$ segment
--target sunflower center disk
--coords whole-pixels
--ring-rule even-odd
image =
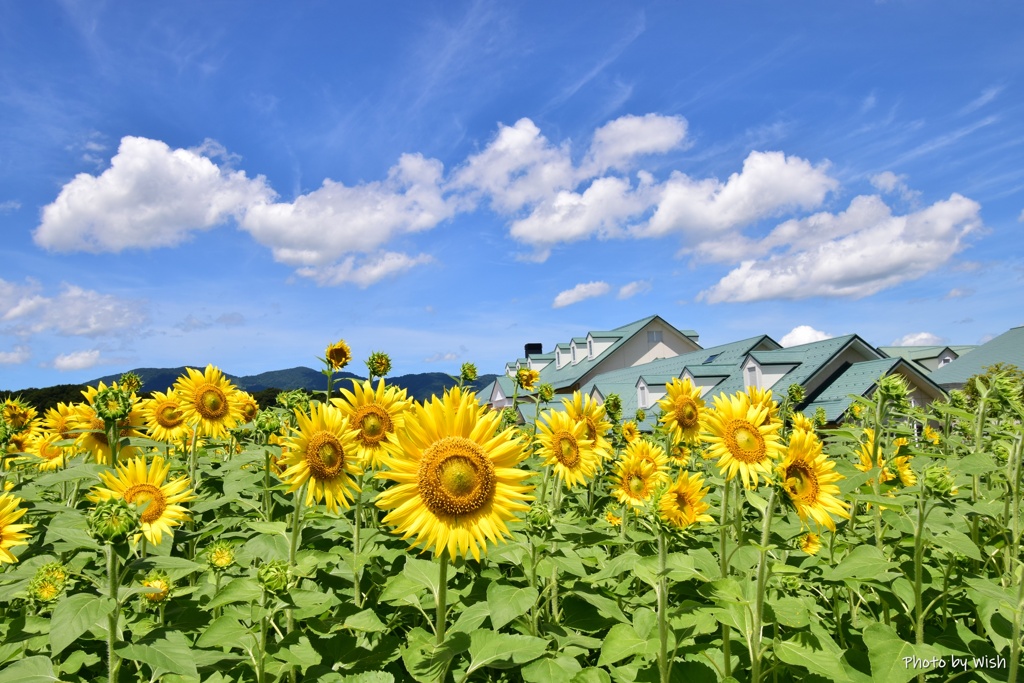
[[[635,496],[639,496],[643,494],[646,488],[646,483],[643,477],[636,475],[630,477],[628,483],[628,487],[631,493]]]
[[[368,405],[361,408],[356,420],[359,422],[364,443],[373,444],[378,443],[386,438],[386,433],[392,429],[390,417],[383,409],[376,405]]]
[[[145,505],[145,509],[141,515],[141,523],[152,523],[161,517],[166,508],[166,499],[161,489],[150,483],[143,483],[131,486],[124,492],[124,500],[139,506]]]
[[[731,454],[739,460],[748,463],[757,463],[762,461],[766,458],[767,454],[764,440],[757,428],[745,421],[734,421],[728,431],[728,444]]]
[[[160,407],[156,414],[157,421],[163,428],[172,428],[181,424],[183,417],[175,404],[167,404]]]
[[[418,489],[424,504],[433,514],[449,516],[466,515],[478,511],[493,500],[496,488],[496,477],[493,464],[479,445],[463,437],[446,437],[433,443],[423,454],[418,475]]]
[[[196,409],[204,419],[220,419],[227,415],[228,411],[228,407],[227,398],[223,391],[217,387],[208,384],[201,387],[197,393],[199,399],[196,403]]]
[[[682,397],[676,400],[675,412],[676,420],[681,427],[687,428],[695,426],[698,422],[699,414],[697,408],[692,399],[686,397]]]
[[[580,457],[578,445],[575,438],[571,434],[563,433],[559,435],[557,442],[558,448],[556,451],[556,456],[561,464],[568,468],[574,468],[580,463]]]
[[[688,495],[684,493],[676,493],[676,503],[680,511],[684,513],[688,512],[691,506],[690,500]]]
[[[318,480],[329,480],[336,477],[344,465],[344,450],[336,435],[326,431],[316,432],[310,439],[306,451],[306,462],[312,476]]]
[[[816,477],[806,468],[801,466],[791,465],[786,472],[786,486],[792,497],[799,500],[808,501],[816,500],[818,492],[818,486]]]

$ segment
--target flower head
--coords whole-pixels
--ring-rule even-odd
[[[516,384],[526,391],[531,391],[539,380],[539,371],[527,368],[520,368],[516,374]]]
[[[358,430],[356,449],[360,465],[365,468],[378,469],[399,450],[397,433],[404,428],[406,414],[413,403],[407,399],[405,391],[394,386],[386,386],[384,380],[380,378],[375,389],[369,380],[362,382],[353,379],[352,391],[341,389],[342,398],[332,399],[331,403],[347,418],[351,427]]]
[[[28,534],[24,530],[31,528],[31,524],[17,524],[16,522],[26,514],[27,510],[20,507],[22,500],[5,492],[0,494],[0,564],[7,563],[14,563],[18,561],[17,557],[12,554],[9,549],[16,546],[27,545]]]
[[[384,378],[390,373],[392,366],[391,358],[386,352],[374,351],[370,355],[366,362],[366,366],[371,377],[380,378]]]
[[[145,457],[138,457],[125,464],[118,464],[116,472],[107,471],[98,475],[107,488],[95,487],[88,497],[95,503],[111,500],[122,500],[140,511],[139,525],[147,540],[154,545],[160,544],[164,533],[173,535],[173,528],[190,518],[187,511],[181,504],[195,498],[188,479],[183,477],[167,482],[170,466],[162,457],[154,455],[148,466]]]
[[[674,378],[671,382],[666,385],[666,395],[657,403],[662,411],[658,421],[664,424],[671,434],[674,441],[684,441],[688,443],[695,443],[699,440],[699,436],[706,405],[701,398],[701,389],[693,385],[689,378],[684,379]]]
[[[335,371],[340,370],[346,366],[351,360],[352,356],[351,350],[347,343],[343,340],[339,341],[329,345],[325,352],[325,356],[330,369]]]
[[[709,488],[702,488],[704,482],[702,474],[695,474],[683,473],[680,477],[661,492],[658,504],[658,511],[661,519],[679,529],[683,529],[698,522],[714,522],[713,518],[706,513],[710,506],[704,500]]]
[[[800,536],[800,549],[808,555],[815,555],[820,551],[822,546],[819,534],[808,532]]]
[[[305,502],[308,506],[325,499],[329,510],[334,513],[341,507],[347,508],[359,486],[356,479],[362,475],[362,469],[358,463],[358,430],[352,427],[349,420],[341,410],[324,404],[316,404],[309,415],[296,411],[295,416],[298,426],[286,440],[281,463],[287,468],[280,477],[290,486],[288,492],[293,493],[308,483]]]
[[[539,453],[544,460],[544,464],[552,467],[556,477],[570,488],[580,484],[584,484],[595,476],[601,458],[594,449],[594,442],[586,437],[587,430],[585,422],[576,422],[566,411],[546,411],[538,422],[537,442],[540,448]]]
[[[192,368],[186,368],[186,376],[180,377],[175,383],[174,388],[181,401],[181,410],[187,425],[198,424],[201,435],[218,438],[225,436],[229,430],[235,428],[242,418],[237,391],[220,370],[209,364],[202,373]]]
[[[835,523],[829,513],[844,518],[849,518],[848,505],[838,498],[839,488],[834,483],[844,477],[834,471],[835,463],[829,460],[822,450],[822,442],[811,432],[797,430],[792,433],[786,456],[778,468],[778,475],[781,485],[802,521],[813,520],[816,524],[835,531]]]
[[[706,421],[708,433],[701,438],[711,444],[706,457],[716,458],[718,467],[727,480],[732,480],[738,474],[747,488],[756,488],[759,476],[770,477],[772,463],[781,456],[782,446],[777,432],[781,426],[779,422],[768,419],[769,407],[752,405],[746,393],[737,393],[730,397],[721,395],[714,398],[714,409],[707,414]]]

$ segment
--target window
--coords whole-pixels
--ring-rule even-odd
[[[589,358],[593,358],[594,354],[593,346],[593,342],[591,338],[587,340],[588,356]]]
[[[556,368],[560,368],[562,365],[562,359],[561,354],[561,350],[556,348]]]
[[[952,361],[951,357],[947,355],[941,358],[938,367],[942,367]]]
[[[746,386],[758,388],[757,377],[757,367],[753,365],[749,365],[746,370],[747,378]]]
[[[571,353],[572,361],[575,363],[577,359],[576,345],[574,343],[571,348]]]
[[[704,360],[702,364],[708,364],[713,363],[716,358],[719,357],[720,353],[716,353],[709,356]]]
[[[647,409],[647,387],[642,384],[638,387],[639,397],[639,407],[643,409]]]
[[[654,344],[661,343],[663,338],[662,335],[662,331],[658,330],[648,331],[647,336],[648,343],[653,345]]]

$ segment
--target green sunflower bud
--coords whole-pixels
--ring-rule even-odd
[[[545,383],[540,385],[538,392],[541,401],[545,402],[549,402],[553,399],[554,395],[554,387],[550,384]]]
[[[474,363],[467,362],[462,364],[460,371],[460,376],[463,382],[468,383],[474,382],[478,377],[478,372]]]
[[[281,422],[280,417],[275,410],[268,408],[259,411],[253,421],[254,426],[257,431],[266,435],[272,434],[278,432],[281,427]]]
[[[262,564],[259,568],[257,573],[259,582],[264,589],[272,593],[280,593],[287,590],[290,580],[290,573],[288,563],[281,560],[276,560]]]
[[[93,405],[97,415],[107,423],[117,422],[127,417],[131,411],[131,394],[119,386],[112,386],[99,391],[95,397]]]
[[[224,571],[230,567],[235,561],[235,550],[233,544],[228,541],[221,540],[214,543],[209,546],[207,550],[207,561],[210,567],[215,571]]]
[[[635,416],[635,420],[638,424],[643,422],[646,418],[646,411],[641,408],[636,410]]]
[[[371,353],[366,363],[369,373],[372,377],[382,378],[387,376],[390,372],[392,367],[392,363],[388,353],[376,351]]]
[[[170,596],[172,585],[170,578],[165,572],[158,570],[152,570],[141,582],[142,586],[151,590],[142,594],[144,599],[152,604],[159,604],[165,602]]]
[[[553,515],[551,510],[543,503],[535,503],[530,507],[527,516],[530,523],[537,531],[545,530],[553,528]]]
[[[904,411],[909,408],[909,384],[901,375],[892,374],[882,378],[879,382],[877,392],[881,400],[891,403],[896,410],[900,411]]]
[[[805,400],[805,392],[803,386],[793,382],[787,389],[787,397],[790,405],[797,406]]]
[[[500,429],[504,430],[510,427],[514,427],[518,422],[518,415],[516,410],[510,407],[507,407],[502,410],[501,424],[500,422]]]
[[[955,482],[955,477],[945,465],[932,465],[925,469],[925,488],[938,497],[950,499],[958,494],[958,488]]]
[[[121,375],[118,382],[118,385],[130,394],[139,391],[142,386],[142,381],[140,376],[133,372],[128,372]]]
[[[819,406],[815,411],[812,417],[812,421],[815,427],[820,428],[824,427],[827,421],[827,416],[824,408]]]
[[[301,390],[296,389],[288,392],[283,392],[277,396],[277,403],[293,414],[296,410],[307,415],[309,411],[309,398],[307,394]]]
[[[37,570],[34,578],[45,578],[58,582],[63,589],[70,576],[68,571],[64,564],[58,561],[42,564]]]
[[[621,418],[622,402],[618,394],[612,393],[605,398],[604,407],[609,420],[614,424],[620,422]]]
[[[93,537],[104,542],[113,543],[139,530],[140,516],[135,506],[120,498],[112,498],[100,503],[89,512],[88,523],[89,530]]]
[[[47,576],[41,576],[37,574],[29,584],[28,591],[30,599],[38,603],[47,604],[55,602],[60,596],[64,589],[65,584]]]

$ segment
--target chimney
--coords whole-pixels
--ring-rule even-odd
[[[524,347],[524,354],[527,358],[533,355],[539,355],[543,353],[541,343],[527,343]]]

